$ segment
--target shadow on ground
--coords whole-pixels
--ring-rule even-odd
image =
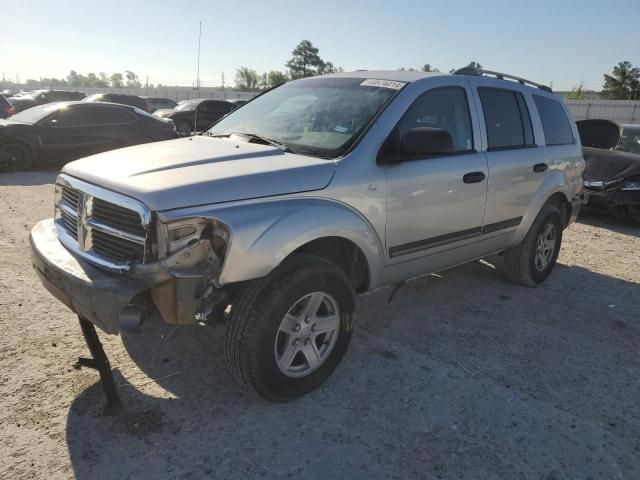
[[[640,223],[629,219],[628,220],[615,218],[612,214],[601,212],[594,210],[582,209],[578,218],[578,222],[596,227],[603,228],[620,233],[637,237],[640,236]]]
[[[495,264],[477,263],[408,283],[388,305],[389,289],[360,298],[358,323],[349,352],[340,367],[323,387],[304,398],[285,404],[270,404],[245,394],[224,369],[223,327],[172,328],[153,323],[142,336],[127,335],[122,339],[131,358],[149,378],[129,383],[117,374],[127,413],[118,417],[102,417],[103,395],[98,382],[76,397],[68,416],[67,439],[74,474],[81,479],[124,478],[147,479],[172,478],[419,478],[474,479],[637,478],[640,474],[640,383],[638,379],[638,285],[590,272],[582,268],[559,265],[546,285],[532,290],[503,282],[498,259]],[[147,395],[150,377],[167,392],[163,395]]]

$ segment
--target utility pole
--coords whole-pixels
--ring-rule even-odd
[[[225,87],[225,79],[224,72],[222,72],[221,77],[221,84],[223,90]]]
[[[202,22],[201,20],[199,23],[199,31],[198,46],[197,67],[196,88],[199,94],[200,86],[200,60],[201,44]]]

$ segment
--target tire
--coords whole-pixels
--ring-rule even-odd
[[[284,402],[306,394],[321,385],[333,372],[346,352],[352,333],[355,310],[355,294],[351,281],[341,269],[328,260],[311,255],[294,255],[265,278],[250,282],[239,292],[231,307],[231,312],[226,332],[226,359],[228,368],[237,380],[251,392],[267,400],[278,402]]]
[[[192,132],[192,128],[190,123],[186,120],[179,120],[175,122],[176,131],[179,136],[183,137],[190,136]]]
[[[30,150],[26,145],[16,142],[7,144],[5,147],[0,147],[0,172],[6,173],[11,172],[25,170],[29,169],[32,165],[33,158]]]
[[[561,247],[562,235],[562,223],[560,210],[554,204],[546,204],[534,221],[528,233],[519,245],[505,252],[504,259],[506,277],[511,281],[526,286],[535,287],[544,282],[551,272],[556,262]]]

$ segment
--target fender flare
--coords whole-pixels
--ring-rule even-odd
[[[266,276],[294,251],[311,241],[327,237],[337,237],[346,239],[354,243],[363,253],[368,265],[369,276],[369,285],[376,285],[383,264],[384,252],[383,244],[373,228],[360,213],[342,203],[328,199],[298,197],[261,203],[217,209],[208,215],[226,224],[230,230],[230,243],[218,280],[220,285],[255,279]]]

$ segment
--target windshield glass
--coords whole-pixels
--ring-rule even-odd
[[[58,110],[62,107],[60,103],[56,103],[54,104],[47,104],[34,107],[28,109],[18,113],[9,118],[11,119],[9,120],[18,122],[32,124],[37,123],[41,119]]]
[[[175,110],[189,110],[194,109],[196,104],[200,102],[196,100],[185,100],[180,102],[179,102],[175,108]]]
[[[622,133],[619,143],[616,149],[627,152],[638,154],[640,154],[640,128],[636,129],[627,129],[625,128]]]
[[[275,141],[295,152],[327,158],[334,158],[344,153],[392,96],[404,85],[400,82],[381,82],[356,78],[310,78],[287,83],[257,98],[224,118],[208,131],[212,135],[251,134]]]

